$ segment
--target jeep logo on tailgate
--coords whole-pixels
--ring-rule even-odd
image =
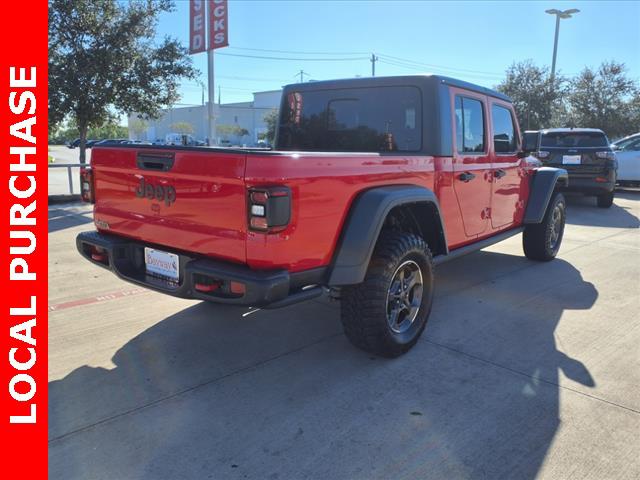
[[[146,198],[153,200],[164,201],[166,206],[170,206],[176,199],[176,189],[172,186],[154,185],[145,181],[144,177],[140,177],[140,182],[135,191],[137,198]]]

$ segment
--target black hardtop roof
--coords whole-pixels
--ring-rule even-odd
[[[510,97],[494,90],[468,82],[441,75],[425,74],[421,75],[414,75],[392,76],[356,78],[316,81],[311,82],[285,85],[284,90],[295,90],[299,91],[325,89],[368,87],[387,86],[400,86],[409,84],[427,86],[427,85],[434,86],[438,84],[448,85],[476,92],[510,102]]]

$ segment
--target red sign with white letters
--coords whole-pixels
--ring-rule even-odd
[[[0,22],[0,36],[4,47],[0,53],[0,97],[2,101],[0,120],[0,148],[2,152],[3,188],[0,203],[2,231],[0,243],[2,270],[0,277],[3,304],[2,357],[0,364],[0,416],[1,470],[3,478],[13,478],[47,479],[47,210],[47,90],[47,21],[47,1],[40,0],[33,2],[5,2]]]
[[[206,35],[205,31],[206,27],[206,23],[205,0],[190,0],[190,24],[189,47],[190,54],[195,54],[205,51],[206,47]]]
[[[228,40],[228,7],[227,0],[209,0],[208,24],[209,32],[209,38],[208,49],[211,50],[227,46],[229,45]]]

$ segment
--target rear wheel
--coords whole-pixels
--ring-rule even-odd
[[[523,247],[526,257],[533,260],[544,261],[552,260],[557,254],[559,250],[563,236],[566,217],[566,203],[564,197],[561,193],[556,193],[552,199],[548,207],[542,222],[539,224],[530,224],[526,226],[523,235]]]
[[[369,265],[364,281],[360,284],[342,288],[341,318],[346,336],[356,346],[366,351],[385,357],[396,357],[408,351],[417,341],[424,329],[430,312],[433,298],[433,264],[430,250],[423,239],[413,234],[398,232],[387,232],[382,235],[377,245]]]
[[[603,208],[609,208],[612,206],[614,198],[614,193],[613,191],[608,193],[597,196],[597,203],[598,207]]]

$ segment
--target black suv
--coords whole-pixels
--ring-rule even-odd
[[[546,166],[560,167],[568,170],[569,176],[567,191],[574,191],[596,196],[598,206],[602,208],[609,208],[613,203],[617,164],[615,154],[611,148],[610,143],[604,132],[598,129],[582,128],[559,128],[536,131],[526,131],[524,135],[524,150],[536,157]]]

